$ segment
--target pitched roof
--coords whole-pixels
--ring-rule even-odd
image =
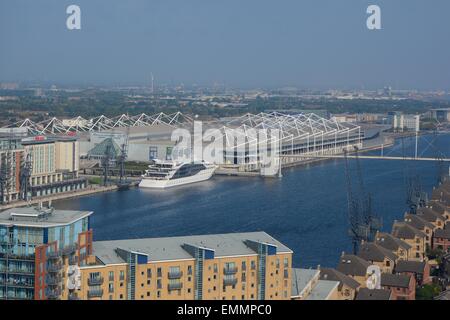
[[[355,300],[390,300],[391,296],[391,292],[390,290],[378,289],[374,289],[372,290],[367,288],[364,288],[360,289],[357,296]]]
[[[445,205],[442,203],[438,201],[433,201],[435,200],[431,201],[429,203],[434,211],[442,215],[446,212],[444,211],[450,211],[450,208],[449,208]]]
[[[387,249],[392,251],[396,251],[400,248],[402,248],[408,251],[411,247],[409,244],[402,240],[388,233],[378,233],[375,240],[375,243]]]
[[[291,296],[294,297],[301,297],[304,293],[305,290],[311,282],[315,278],[319,276],[320,271],[315,269],[308,269],[292,268],[292,285]]]
[[[371,265],[370,264],[369,262],[355,255],[345,254],[344,254],[340,257],[340,261],[336,269],[341,272],[347,275],[358,276],[365,276],[367,272],[367,268]]]
[[[330,299],[330,295],[336,290],[339,285],[339,281],[319,280],[316,285],[311,291],[306,300],[328,300]]]
[[[399,238],[404,239],[413,239],[416,237],[414,236],[425,238],[426,234],[410,225],[404,222],[399,222],[395,221],[393,225],[392,231],[392,235]]]
[[[324,280],[328,280],[339,281],[340,283],[339,289],[341,289],[343,285],[345,285],[353,289],[356,289],[361,286],[359,282],[337,270],[332,268],[324,268],[320,270],[320,279]]]
[[[419,230],[424,231],[426,227],[431,228],[429,229],[434,229],[435,227],[432,223],[425,219],[423,216],[414,214],[410,214],[406,213],[405,216],[404,221],[415,228]]]
[[[417,215],[421,216],[424,219],[430,222],[435,222],[438,220],[445,221],[445,219],[442,215],[430,208],[424,207],[426,208],[418,208],[417,211]]]
[[[450,239],[450,230],[447,226],[446,229],[436,229],[434,233],[434,238],[439,238]]]
[[[385,258],[387,258],[393,261],[397,260],[398,257],[391,251],[375,243],[363,243],[360,247],[359,251],[358,256],[368,261],[370,261],[383,262]]]
[[[406,272],[410,272],[418,274],[423,274],[427,263],[426,262],[416,261],[408,261],[400,260],[402,261],[398,261],[395,268],[395,272],[400,273]]]
[[[396,274],[382,273],[381,276],[381,286],[397,287],[408,288],[410,283],[411,277],[410,275],[406,275],[400,274],[401,275]]]

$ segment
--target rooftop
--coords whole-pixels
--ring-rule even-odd
[[[120,249],[149,255],[148,256],[148,261],[162,261],[188,259],[195,258],[181,246],[186,244],[214,250],[214,257],[221,257],[245,255],[256,255],[257,253],[244,242],[250,240],[274,245],[277,249],[277,253],[293,253],[290,249],[264,232],[250,232],[248,233],[239,233],[219,234],[188,236],[156,238],[133,239],[125,240],[97,241],[93,242],[93,253],[103,264],[126,263],[116,252],[116,249]]]
[[[337,270],[347,275],[358,276],[365,276],[367,272],[367,268],[371,265],[369,262],[355,255],[345,254],[343,254],[340,259],[340,261],[338,265]]]
[[[324,268],[320,270],[320,279],[325,280],[329,280],[338,281],[342,284],[340,285],[345,285],[353,289],[357,289],[361,285],[357,281],[350,277],[335,269],[328,268]]]
[[[408,250],[412,247],[404,241],[398,238],[397,238],[390,234],[386,233],[378,233],[375,240],[375,243],[387,249],[392,251],[396,251],[400,248]]]
[[[398,257],[391,251],[375,243],[365,243],[360,246],[360,250],[359,251],[358,256],[368,261],[370,261],[383,262],[385,258],[388,258],[389,260],[396,261]]]
[[[407,272],[411,272],[419,274],[423,274],[426,264],[426,262],[414,261],[407,261],[401,260],[396,264],[395,271],[395,272],[400,273]]]
[[[450,239],[450,230],[447,225],[446,229],[436,229],[434,233],[434,237],[436,238],[439,238]]]
[[[72,223],[90,215],[94,212],[90,211],[61,210],[50,208],[45,208],[39,209],[36,207],[23,207],[21,208],[13,208],[0,212],[0,225],[28,226],[29,227],[51,227],[65,225]]]
[[[371,290],[367,288],[364,288],[360,289],[356,298],[356,300],[390,300],[391,296],[391,291],[389,290],[379,289],[375,289]]]
[[[404,239],[413,239],[417,236],[418,237],[425,238],[426,234],[412,226],[404,222],[399,222],[395,221],[393,225],[392,234],[393,236]]]
[[[330,299],[330,295],[336,290],[339,285],[339,282],[337,281],[323,280],[319,280],[315,287],[312,289],[309,295],[306,300],[328,300]]]
[[[311,269],[307,269],[293,268],[292,271],[292,287],[291,296],[294,297],[301,297],[304,293],[305,290],[314,278],[319,277],[320,272],[319,270]]]
[[[394,274],[382,273],[381,276],[381,286],[396,287],[408,288],[410,283],[411,277],[412,276],[406,275],[398,275]]]

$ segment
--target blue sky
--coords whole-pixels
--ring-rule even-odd
[[[396,88],[439,89],[450,90],[450,0],[370,0],[220,0],[0,0],[0,81],[41,81],[71,84],[148,84],[151,71],[158,82],[170,83],[203,84],[221,83],[236,87],[267,87],[290,86],[317,88],[377,88],[390,85]],[[370,31],[366,28],[366,9],[369,4],[378,4],[382,11],[382,30]],[[66,29],[66,7],[71,4],[80,5],[82,14],[82,30],[72,31]]]

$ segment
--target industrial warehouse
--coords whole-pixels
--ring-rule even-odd
[[[30,135],[68,135],[78,138],[80,149],[80,157],[87,160],[98,161],[103,157],[106,149],[110,150],[113,159],[119,155],[121,146],[126,144],[128,161],[148,162],[155,159],[164,160],[180,159],[205,160],[203,155],[193,155],[194,145],[200,140],[201,146],[207,146],[213,135],[216,142],[221,141],[218,152],[214,157],[206,159],[221,167],[222,171],[230,174],[242,172],[253,172],[270,176],[278,174],[278,166],[272,166],[271,171],[264,167],[264,153],[269,152],[281,159],[281,166],[300,164],[310,160],[319,155],[323,156],[340,154],[344,151],[362,147],[363,133],[360,126],[323,118],[313,113],[286,114],[276,112],[270,113],[248,114],[238,117],[202,122],[200,139],[195,129],[197,122],[191,117],[178,112],[170,115],[162,113],[152,115],[140,114],[132,117],[124,114],[110,119],[103,115],[90,119],[79,117],[61,120],[56,118],[37,123],[27,119],[12,126],[17,130],[25,130]],[[183,129],[190,133],[193,138],[187,143],[174,134],[178,129]],[[257,135],[261,131],[265,131],[265,137],[259,140]]]

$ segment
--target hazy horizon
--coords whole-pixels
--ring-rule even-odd
[[[270,88],[289,87],[323,89],[332,88],[377,89],[388,85],[395,89],[450,90],[450,31],[447,20],[450,9],[450,1],[436,0],[431,4],[425,0],[349,0],[344,2],[332,0],[284,0],[280,1],[258,0],[237,1],[177,0],[59,0],[1,0],[0,8],[0,82],[54,83],[63,85],[140,86],[150,83],[150,73],[154,74],[156,84],[210,85],[214,83],[236,88]],[[378,4],[382,11],[382,30],[370,31],[366,28],[366,9],[369,4]],[[69,31],[66,27],[66,8],[73,3],[81,7],[81,30]]]

